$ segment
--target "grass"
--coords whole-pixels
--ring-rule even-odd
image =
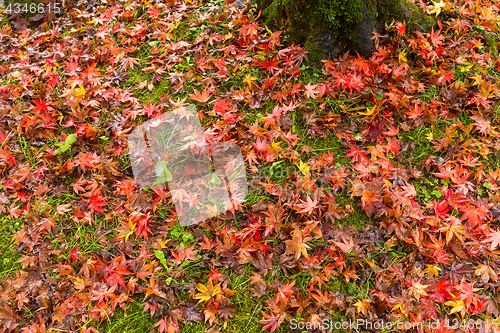
[[[4,215],[5,216],[0,217],[0,258],[1,256],[0,265],[0,278],[2,279],[6,276],[12,274],[17,270],[21,269],[21,264],[16,262],[21,258],[20,254],[16,250],[16,245],[12,238],[13,235],[24,226],[24,218],[19,218],[13,219]]]
[[[238,332],[253,333],[261,332],[263,326],[257,322],[262,316],[263,300],[274,296],[272,291],[262,298],[253,297],[249,289],[251,272],[256,270],[249,264],[242,275],[230,270],[225,271],[232,285],[231,289],[238,291],[230,298],[239,316],[230,319],[222,328],[222,332]],[[113,229],[119,224],[115,221],[108,224],[98,218],[95,224],[84,225],[71,223],[64,227],[59,237],[54,239],[54,248],[59,249],[58,243],[63,237],[69,246],[64,256],[69,256],[69,250],[75,247],[84,253],[94,253],[109,250],[109,241],[116,233]],[[350,161],[339,138],[327,129],[328,134],[325,138],[308,136],[304,118],[305,109],[291,113],[294,124],[291,131],[303,138],[295,147],[304,161],[330,151],[336,155],[336,166],[348,165]],[[437,153],[432,148],[431,141],[448,136],[445,130],[452,122],[448,120],[439,119],[432,128],[420,126],[398,135],[402,142],[412,144],[398,164],[411,165],[421,170],[426,160]],[[151,318],[149,312],[144,312],[140,300],[134,299],[125,310],[118,308],[110,321],[92,322],[103,332],[148,332],[158,321],[159,317]],[[16,263],[20,257],[11,238],[23,226],[24,218],[11,219],[3,213],[0,217],[0,274],[2,278],[20,268],[22,264]],[[353,213],[336,222],[341,225],[354,227],[358,231],[369,224],[376,225],[376,218],[370,220],[362,209],[358,198],[352,198],[344,191],[335,196],[341,208],[351,205]],[[330,290],[354,295],[351,306],[356,300],[366,298],[369,289],[373,288],[374,276],[368,276],[363,284],[348,282],[342,277],[333,277],[327,284]],[[300,172],[298,167],[287,161],[279,161],[261,166],[258,171],[262,181],[267,177],[279,184],[290,179],[291,174]],[[172,92],[167,75],[150,90],[146,88],[133,92],[141,104],[159,103],[162,97]],[[419,199],[426,202],[441,198],[441,194],[436,188],[446,183],[431,177],[423,177],[413,181]],[[210,272],[207,263],[194,261],[184,267],[184,272],[176,283],[188,285],[198,282]],[[172,42],[196,39],[208,26],[203,24],[192,27],[193,20],[183,20],[173,31],[174,38]],[[293,81],[303,84],[322,82],[320,64],[303,64],[299,78]],[[143,81],[152,82],[154,74],[144,72],[143,68],[136,67],[127,71],[128,77],[121,87],[133,89]],[[195,241],[189,229],[176,224],[169,230],[168,239],[189,246]],[[326,103],[334,113],[351,116],[340,108],[341,104],[349,110],[366,108],[341,96],[337,99],[326,98]],[[257,110],[240,110],[247,113],[242,122],[252,124],[267,113],[271,113],[277,103],[268,100]],[[24,155],[23,160],[35,167],[39,148],[31,148],[24,138],[20,137],[19,144]],[[263,78],[263,74],[253,69],[243,69],[238,73],[239,77],[223,83],[237,89],[246,87],[241,78],[247,75]],[[246,200],[249,204],[274,201],[259,187],[250,190]],[[138,58],[141,64],[145,64],[148,58],[153,57],[150,44],[146,43],[130,55]],[[298,287],[306,292],[311,276],[309,272],[300,271],[292,273]],[[67,203],[66,197],[70,195],[66,193],[59,197],[44,198],[47,204],[36,208],[43,210]],[[170,71],[184,72],[196,66],[193,56],[187,56]],[[427,88],[420,98],[427,102],[439,99],[440,88],[434,85]],[[204,331],[209,326],[201,321],[184,325],[181,332],[187,333]],[[286,281],[287,277],[274,266],[264,278],[270,284],[275,280]],[[392,259],[406,255],[404,247],[388,249],[382,245],[380,252],[387,251]],[[160,206],[156,213],[161,218],[170,217],[171,206]],[[128,154],[119,156],[119,166],[124,170],[130,166]],[[348,319],[344,313],[329,311],[333,321],[340,321]],[[188,79],[185,83],[186,90],[193,88],[200,90],[200,83]],[[315,111],[321,113],[318,103],[309,100],[307,112]],[[465,114],[461,114],[458,119],[466,126],[473,121]],[[179,295],[187,302],[192,301],[187,291],[183,290]],[[275,332],[293,332],[286,323]],[[313,148],[309,154],[299,150],[306,146]],[[457,78],[467,76],[457,68]],[[175,98],[184,98],[186,93],[176,93]],[[68,176],[63,182],[67,185],[73,180]],[[379,253],[372,251],[373,258],[378,258]],[[57,223],[64,221],[64,217],[57,217]],[[54,139],[51,144],[52,148],[58,140]],[[344,332],[348,330],[334,330],[332,332]],[[492,75],[500,77],[497,70]],[[198,108],[204,111],[208,106]],[[214,57],[223,55],[209,54]],[[73,154],[70,149],[66,154]],[[62,36],[69,35],[66,31]],[[107,229],[111,232],[103,233]]]
[[[114,332],[135,333],[142,333],[147,332],[156,324],[158,320],[154,318],[151,318],[149,311],[144,312],[144,309],[139,302],[135,301],[129,303],[129,307],[125,310],[118,307],[112,320],[99,323],[95,326],[103,332],[110,333]]]

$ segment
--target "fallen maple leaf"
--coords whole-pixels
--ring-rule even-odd
[[[266,325],[262,328],[262,331],[266,330],[270,330],[272,332],[271,333],[275,331],[279,328],[281,324],[284,320],[284,313],[276,314],[274,314],[274,313],[270,315],[262,311],[264,318],[260,320],[259,319],[259,323]]]
[[[305,237],[302,230],[296,228],[296,229],[291,232],[292,236],[292,240],[285,240],[286,248],[285,255],[294,254],[295,256],[295,260],[298,260],[302,255],[308,258],[307,250],[311,247],[305,243],[313,238],[309,237]]]
[[[221,290],[219,284],[214,285],[211,279],[209,279],[206,287],[205,285],[204,285],[200,283],[196,284],[196,288],[201,292],[196,294],[195,294],[194,298],[199,300],[198,304],[199,303],[204,302],[208,302],[213,297],[221,293]]]

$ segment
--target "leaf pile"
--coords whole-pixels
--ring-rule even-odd
[[[374,37],[377,50],[368,57],[345,55],[324,62],[320,71],[307,66],[307,54],[299,45],[282,46],[282,32],[271,32],[233,6],[219,2],[94,2],[66,3],[64,16],[46,18],[36,26],[19,16],[4,18],[0,31],[0,215],[6,219],[22,219],[24,225],[13,237],[22,256],[19,269],[3,278],[0,293],[0,325],[5,331],[44,332],[50,329],[97,333],[96,323],[113,317],[118,308],[125,309],[136,300],[156,319],[158,332],[180,332],[187,323],[204,322],[208,332],[216,332],[239,313],[231,276],[249,274],[247,293],[261,304],[260,330],[287,331],[285,323],[295,318],[315,324],[338,314],[375,321],[440,322],[439,332],[452,332],[444,319],[481,319],[488,325],[498,314],[500,221],[500,172],[497,152],[500,148],[498,77],[500,69],[498,58],[499,6],[490,0],[425,2],[415,2],[440,22],[431,32],[407,32],[406,22],[395,22]],[[242,209],[185,229],[179,229],[169,191],[139,189],[133,178],[127,154],[127,135],[142,122],[191,102],[197,105],[209,142],[233,142],[241,146],[247,167],[251,193]],[[357,229],[342,222],[361,211],[370,223]],[[288,166],[279,180],[263,168]],[[335,147],[310,147],[320,141],[337,143]],[[332,288],[336,281],[348,288]]]

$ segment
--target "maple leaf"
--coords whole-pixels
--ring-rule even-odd
[[[445,301],[445,305],[452,307],[452,309],[449,313],[450,315],[454,313],[461,312],[459,313],[463,316],[466,314],[467,310],[466,308],[463,300],[461,300],[455,301],[451,300],[446,302]]]
[[[483,80],[480,84],[480,91],[479,96],[483,97],[487,99],[494,97],[496,94],[496,90],[497,92],[496,86],[490,81]]]
[[[146,296],[152,295],[153,294],[164,299],[167,299],[167,296],[160,290],[158,280],[157,282],[153,276],[151,276],[148,284],[146,281],[146,283],[147,287],[145,289],[146,293],[145,291]]]
[[[309,215],[313,214],[318,204],[318,200],[316,199],[312,200],[310,196],[306,196],[306,201],[300,200],[301,203],[297,204],[294,205],[294,209],[295,207],[299,213]]]
[[[85,88],[80,86],[77,88],[74,87],[74,85],[70,88],[65,90],[65,92],[59,96],[62,97],[69,98],[71,102],[71,106],[77,105],[84,97],[86,93],[86,92]]]
[[[445,232],[446,234],[446,244],[448,244],[454,236],[460,240],[463,243],[462,235],[466,235],[467,234],[465,226],[462,225],[459,219],[452,216],[448,217],[447,220],[452,223],[448,223],[444,222],[444,226],[439,229],[440,232]]]
[[[433,14],[435,13],[437,17],[441,12],[442,10],[448,6],[448,3],[444,2],[443,0],[435,1],[433,0],[433,5],[428,6],[428,10],[429,8],[430,10],[429,14]]]
[[[263,30],[262,29],[258,24],[254,22],[255,23],[249,23],[244,25],[239,29],[239,33],[240,37],[242,37],[247,41],[252,41],[257,35],[259,30]]]
[[[293,254],[295,255],[295,260],[297,260],[303,255],[308,258],[307,250],[311,247],[305,243],[313,238],[309,237],[305,237],[303,231],[297,228],[291,232],[292,238],[293,239],[285,241],[287,248],[284,255]]]
[[[404,21],[403,23],[399,22],[396,22],[396,30],[399,36],[401,37],[405,34],[406,30],[406,22]]]
[[[442,281],[436,282],[435,287],[432,291],[432,296],[436,298],[440,303],[444,303],[446,299],[451,299],[455,296],[449,292],[455,288],[452,285],[448,284],[445,279],[440,280]]]
[[[490,213],[488,206],[482,203],[475,206],[471,205],[466,205],[460,208],[464,213],[461,218],[462,221],[468,220],[468,222],[471,227],[475,227],[479,225],[482,225]]]
[[[490,231],[489,237],[484,241],[482,242],[486,243],[490,242],[490,246],[491,250],[493,250],[498,247],[498,246],[500,243],[500,231]]]
[[[128,69],[126,68],[134,69],[135,64],[136,65],[139,65],[138,59],[137,58],[129,57],[123,57],[121,61],[121,64],[120,68],[123,69]]]
[[[436,277],[438,276],[440,271],[441,271],[441,267],[436,265],[427,264],[426,266],[426,270],[425,268],[424,273],[427,273],[428,277]]]
[[[488,265],[484,265],[482,264],[480,265],[479,265],[474,273],[475,276],[480,276],[482,281],[486,284],[490,279],[496,282],[498,279],[497,273]]]
[[[127,242],[129,237],[134,233],[134,230],[136,226],[136,223],[133,223],[131,219],[127,223],[123,221],[119,222],[122,224],[114,230],[118,231],[118,235],[115,237],[119,240],[123,240],[124,238],[125,242]]]
[[[437,81],[438,84],[446,83],[450,83],[451,84],[453,78],[454,80],[454,74],[450,72],[442,71],[443,72],[439,72],[439,77]]]
[[[9,214],[12,219],[14,219],[20,216],[23,210],[18,208],[21,206],[14,206],[15,203],[14,202],[10,205],[9,210]]]
[[[214,285],[211,279],[209,279],[206,286],[200,283],[196,284],[196,288],[201,292],[196,294],[195,294],[194,298],[199,300],[198,304],[199,303],[203,302],[203,303],[207,302],[215,296],[222,293],[221,292],[220,285],[218,284]]]
[[[190,246],[192,247],[187,247],[183,250],[179,247],[177,247],[177,252],[171,251],[173,256],[174,256],[174,259],[170,259],[170,261],[177,263],[181,263],[187,260],[197,261],[198,260],[195,256],[195,254],[199,252],[199,250],[194,250],[195,245]]]
[[[254,77],[249,74],[243,78],[243,80],[247,85],[248,89],[251,89],[254,84],[253,80],[254,81],[257,80],[257,77]]]
[[[272,59],[266,59],[262,61],[259,61],[258,64],[263,68],[273,74],[278,70],[280,69],[279,64],[279,59],[276,57]],[[268,78],[268,79],[273,81],[274,83],[274,80]]]
[[[74,261],[75,260],[80,260],[80,254],[84,253],[83,252],[78,250],[78,248],[76,245],[75,247],[71,249],[70,254],[70,259]]]
[[[211,95],[208,89],[204,89],[202,93],[201,93],[196,89],[194,89],[195,94],[190,94],[189,97],[194,100],[199,102],[204,103],[208,101],[210,99]]]
[[[267,150],[267,140],[264,138],[262,141],[258,136],[255,143],[252,142],[252,144],[256,151],[261,152],[263,152]]]
[[[369,218],[377,211],[377,208],[382,201],[382,199],[379,193],[379,191],[375,190],[371,191],[365,191],[362,196],[361,198],[362,208],[367,214]]]
[[[81,155],[74,158],[73,164],[78,166],[84,171],[95,168],[101,163],[101,156],[97,155],[96,151],[91,153],[89,152],[85,152],[85,153]]]
[[[409,288],[408,290],[415,298],[418,302],[420,300],[420,296],[428,296],[426,289],[430,285],[425,285],[421,284],[418,282],[413,282]]]
[[[324,85],[322,86],[314,84],[309,83],[304,87],[305,89],[305,94],[308,98],[313,99],[317,99],[320,95],[320,94],[324,93]]]
[[[351,237],[348,241],[345,237],[344,234],[341,234],[342,242],[340,242],[334,241],[334,244],[338,246],[340,250],[341,250],[345,253],[350,253],[353,251],[356,244],[354,242]]]
[[[13,331],[19,326],[18,319],[20,319],[19,316],[15,310],[10,307],[8,303],[4,303],[0,308],[0,321],[4,330],[7,332],[11,332]]]
[[[89,207],[92,214],[95,212],[100,213],[102,212],[102,208],[106,206],[106,202],[107,198],[102,196],[98,193],[90,196],[88,207]]]
[[[149,226],[149,220],[151,216],[149,214],[145,214],[138,212],[133,212],[130,216],[130,221],[132,221],[135,225],[136,223],[136,233],[137,235],[142,234],[142,236],[146,239],[148,239],[148,233],[151,233],[151,230]]]
[[[294,281],[290,283],[288,283],[278,289],[274,303],[275,307],[278,303],[286,303],[291,296],[292,296],[294,292],[293,290],[293,286],[296,282]]]
[[[366,316],[368,313],[368,311],[372,309],[371,304],[369,304],[373,301],[369,299],[361,299],[363,300],[359,300],[353,305],[355,306],[358,313],[361,313]]]
[[[152,105],[151,101],[148,101],[148,104],[144,106],[143,105],[142,113],[148,116],[154,116],[161,112],[162,108],[155,104],[153,103]]]
[[[265,284],[265,283],[261,275],[257,273],[253,272],[251,273],[254,274],[250,277],[249,278],[251,282],[249,283],[254,284]]]
[[[45,111],[46,115],[47,113],[48,115],[49,111],[54,111],[54,108],[53,108],[48,104],[40,98],[39,101],[33,101],[33,102],[36,106],[32,111],[36,113],[38,113],[41,111]]]
[[[285,315],[284,313],[275,314],[273,313],[270,315],[262,311],[261,311],[264,318],[259,320],[259,323],[265,325],[262,329],[262,331],[266,330],[270,330],[272,332],[271,333],[279,329],[279,328],[282,322],[283,323]]]
[[[475,125],[478,129],[480,133],[484,135],[488,135],[492,133],[493,129],[493,128],[490,121],[481,116],[471,116],[469,117],[475,121]]]
[[[429,37],[432,43],[436,48],[441,46],[443,44],[442,41],[443,39],[444,41],[445,37],[441,35],[441,30],[434,32],[433,27],[432,30],[429,34]]]
[[[164,332],[170,333],[169,326],[169,324],[164,318],[160,320],[153,326],[158,328],[159,333],[163,333]],[[152,15],[151,12],[150,14]]]
[[[297,166],[303,175],[305,176],[309,175],[310,169],[309,165],[301,160],[299,160],[299,162]]]

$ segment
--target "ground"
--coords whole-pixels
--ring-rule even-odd
[[[451,332],[453,324],[494,329],[498,315],[499,177],[499,115],[498,6],[491,1],[413,2],[438,20],[438,27],[428,32],[410,31],[411,22],[391,22],[384,33],[375,34],[375,51],[368,57],[345,54],[330,60],[310,62],[303,46],[282,43],[283,32],[270,30],[256,15],[246,16],[228,1],[191,1],[179,2],[68,2],[61,13],[12,15],[2,11],[0,30],[0,241],[0,327],[7,332],[318,332],[325,328],[318,323],[362,320],[393,325],[392,330],[416,332],[417,328],[397,328],[398,323],[428,324],[428,332]],[[242,148],[249,193],[240,207],[195,225],[181,226],[177,218],[171,193],[162,186],[138,187],[133,174],[134,157],[129,157],[128,136],[140,124],[188,105],[195,105],[209,142],[231,142]],[[385,331],[362,326],[359,331]]]

